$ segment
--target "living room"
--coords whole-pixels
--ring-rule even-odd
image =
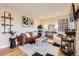
[[[66,44],[69,42],[69,44],[72,44],[73,47],[67,47],[67,46],[65,46],[66,47],[66,49],[68,49],[68,50],[72,49],[73,50],[73,52],[68,51],[67,53],[65,54],[66,53],[61,51],[61,49],[64,49],[62,47],[63,44],[62,43],[63,41],[67,41],[67,40],[62,40],[62,38],[64,39],[65,38],[66,39],[68,35],[69,39],[71,39],[71,36],[73,38],[74,41],[74,39],[76,34],[75,33],[77,31],[73,30],[74,32],[68,32],[69,30],[74,29],[76,28],[76,25],[75,25],[75,20],[74,21],[72,20],[72,22],[70,21],[70,17],[75,17],[72,15],[74,13],[74,11],[72,11],[74,9],[73,7],[75,6],[76,9],[78,8],[78,4],[72,4],[72,3],[64,3],[62,4],[62,3],[55,3],[54,5],[53,3],[45,3],[45,4],[44,3],[37,3],[35,4],[35,3],[30,3],[28,4],[28,3],[20,3],[18,4],[18,3],[14,3],[13,5],[12,3],[2,3],[2,4],[0,4],[0,23],[1,25],[0,25],[0,37],[2,38],[0,39],[0,55],[8,55],[9,57],[10,55],[14,54],[15,56],[18,55],[17,52],[13,53],[14,51],[13,50],[15,50],[15,51],[19,49],[20,51],[22,51],[22,53],[25,53],[23,55],[28,55],[28,56],[60,56],[60,55],[69,55],[70,56],[70,55],[72,56],[72,55],[75,55],[75,51],[76,49],[74,49],[74,47],[76,44],[71,41],[69,41]],[[10,50],[11,52],[6,52],[6,51]],[[3,53],[4,50],[6,53]],[[77,55],[79,55],[78,52]],[[27,38],[27,36],[29,37]],[[63,38],[62,36],[64,36]],[[7,48],[9,49],[7,50]],[[67,31],[67,34],[66,31]],[[18,48],[18,49],[15,48]],[[11,54],[8,53],[11,53]],[[29,35],[29,34],[31,34]],[[66,36],[66,38],[65,37]],[[43,42],[43,41],[45,41]],[[29,47],[27,48],[27,47]],[[18,51],[18,52],[20,52]],[[77,14],[77,13],[76,13]],[[77,17],[76,17],[77,18]],[[65,33],[66,33],[66,34]],[[76,40],[77,41],[77,40]],[[78,46],[78,45],[77,45]],[[66,50],[67,51],[67,50]]]

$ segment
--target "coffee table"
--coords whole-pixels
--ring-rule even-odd
[[[46,40],[49,38],[45,37],[41,37],[35,40],[35,44],[38,46],[42,46],[42,44],[43,44],[48,41]]]

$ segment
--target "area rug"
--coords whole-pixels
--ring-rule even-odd
[[[39,46],[35,44],[25,44],[24,46],[20,46],[18,47],[21,51],[30,56],[31,56],[35,53],[37,52],[42,55],[44,56],[48,53],[51,55],[58,56],[59,47],[52,46],[52,44],[45,43],[41,46]]]
[[[43,55],[37,52],[36,52],[31,56],[43,56]],[[53,55],[48,53],[44,56],[55,56]]]

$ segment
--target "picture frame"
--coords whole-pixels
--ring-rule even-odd
[[[64,19],[59,19],[58,22],[58,31],[62,31],[61,32],[65,31],[66,28],[68,28],[68,19],[66,18]]]
[[[29,27],[34,27],[34,22],[30,17],[29,22]]]
[[[22,16],[22,27],[34,27],[33,24],[34,26],[34,21],[32,20],[33,19],[25,16]]]
[[[23,16],[22,17],[22,27],[28,27],[28,19],[30,18]]]

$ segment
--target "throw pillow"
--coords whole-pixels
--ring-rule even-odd
[[[30,36],[33,36],[33,33],[31,32],[29,32]]]
[[[36,36],[38,34],[35,32],[33,32],[33,36]]]
[[[26,33],[22,33],[21,36],[26,37],[27,37]]]
[[[29,33],[26,33],[27,37],[31,37]]]

